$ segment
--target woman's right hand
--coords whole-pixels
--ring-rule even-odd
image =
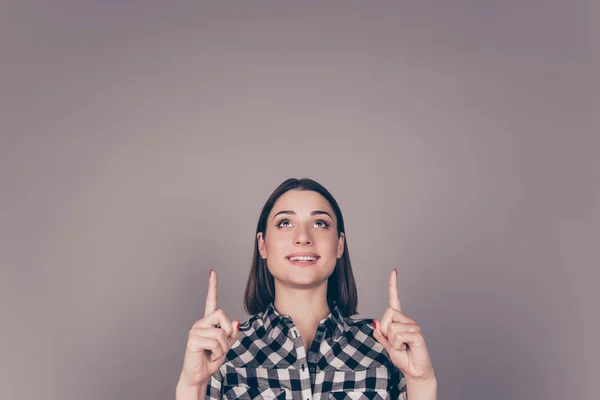
[[[225,312],[217,308],[217,293],[218,289],[216,273],[211,269],[204,317],[195,323],[190,330],[184,358],[183,366],[178,385],[190,388],[201,387],[207,383],[212,375],[221,367],[230,348],[237,339],[239,332],[239,321],[231,321]]]

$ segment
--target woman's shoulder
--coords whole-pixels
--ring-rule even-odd
[[[344,317],[345,321],[349,329],[354,331],[358,331],[366,333],[372,333],[374,329],[373,323],[373,319],[371,318]]]
[[[240,320],[239,332],[238,334],[237,343],[233,346],[239,345],[244,338],[248,338],[252,340],[264,339],[266,334],[264,323],[260,315],[253,315],[244,321]]]
[[[255,314],[257,315],[252,315],[251,317],[244,321],[240,321],[240,328],[239,326],[240,333],[243,332],[248,332],[248,331],[257,329],[262,323],[262,321],[259,314]]]

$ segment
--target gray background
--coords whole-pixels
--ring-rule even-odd
[[[597,290],[600,260],[599,5],[598,1],[490,1],[318,2],[41,1],[2,2],[0,8],[0,308],[2,323],[0,347],[0,399],[173,399],[189,328],[202,316],[209,269],[215,268],[220,276],[220,305],[233,318],[247,320],[242,301],[259,211],[268,195],[284,178],[309,176],[325,185],[338,199],[346,220],[348,243],[359,288],[359,318],[381,317],[386,305],[388,272],[398,267],[400,295],[406,312],[422,326],[440,383],[440,399],[593,399],[599,372]]]

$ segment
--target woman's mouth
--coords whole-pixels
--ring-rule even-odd
[[[310,255],[312,256],[292,256],[286,257],[291,263],[295,265],[306,266],[315,264],[316,262],[320,257],[318,256],[314,256]]]

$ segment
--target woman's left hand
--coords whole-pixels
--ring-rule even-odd
[[[396,278],[397,273],[395,269],[391,274],[389,280],[389,305],[380,321],[373,320],[375,338],[387,351],[393,364],[403,373],[407,383],[435,381],[435,377],[432,364],[428,350],[420,328],[413,319],[402,313]]]

